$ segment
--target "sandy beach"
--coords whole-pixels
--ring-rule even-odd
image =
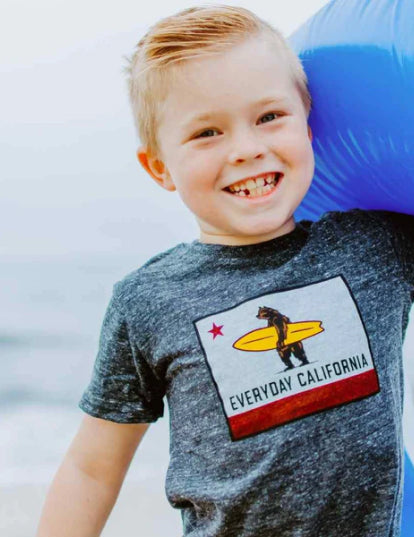
[[[32,405],[30,411],[24,406],[9,412],[2,425],[4,426],[0,432],[0,461],[6,461],[8,465],[0,469],[0,536],[34,536],[48,489],[84,415],[80,409],[54,408]],[[169,416],[167,408],[163,417],[151,425],[141,442],[132,461],[117,500],[101,536],[182,536],[181,512],[172,508],[166,497],[164,484],[169,461]]]
[[[181,513],[170,506],[163,492],[163,484],[155,484],[151,487],[144,483],[134,482],[126,480],[113,510],[101,536],[139,537],[144,536],[182,536]],[[2,486],[0,490],[0,536],[34,536],[46,493],[49,486],[45,484],[26,484]]]

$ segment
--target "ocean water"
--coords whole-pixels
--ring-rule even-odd
[[[29,258],[3,257],[0,264],[0,361],[1,366],[0,391],[1,424],[0,433],[0,484],[50,483],[84,415],[77,404],[89,380],[97,350],[102,320],[114,283],[143,263],[150,256],[111,256],[103,255]],[[149,477],[162,485],[168,463],[168,409],[165,405],[165,416],[150,427],[128,472],[128,480],[143,480]],[[403,351],[408,372],[405,416],[406,444],[410,457],[414,460],[413,404],[414,354],[414,323],[412,314]]]
[[[1,426],[0,431],[0,485],[39,483],[50,483],[85,413],[76,406],[89,381],[98,347],[100,330],[105,310],[115,282],[140,265],[149,257],[96,255],[92,256],[74,256],[29,258],[3,256],[0,260],[0,362],[1,366],[0,387]],[[131,466],[128,475],[129,480],[142,480],[150,476],[162,485],[168,462],[168,408],[165,416],[150,427],[140,446],[137,462]]]

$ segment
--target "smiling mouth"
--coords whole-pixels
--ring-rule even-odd
[[[267,194],[274,190],[279,183],[284,174],[281,173],[276,173],[265,178],[259,178],[255,180],[249,180],[245,183],[238,185],[234,187],[227,187],[223,189],[233,195],[241,197],[248,197],[250,198],[259,197]]]

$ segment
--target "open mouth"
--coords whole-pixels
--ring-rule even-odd
[[[279,183],[284,174],[278,172],[273,174],[251,180],[234,186],[230,186],[222,189],[236,196],[253,198],[263,196],[273,191]]]

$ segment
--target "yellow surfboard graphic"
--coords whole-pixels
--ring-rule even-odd
[[[278,335],[275,327],[265,327],[267,328],[256,329],[244,335],[233,343],[233,348],[244,351],[266,351],[275,349],[278,341]],[[321,325],[322,321],[305,321],[301,322],[287,323],[287,336],[283,345],[289,345],[313,336],[324,331]]]

